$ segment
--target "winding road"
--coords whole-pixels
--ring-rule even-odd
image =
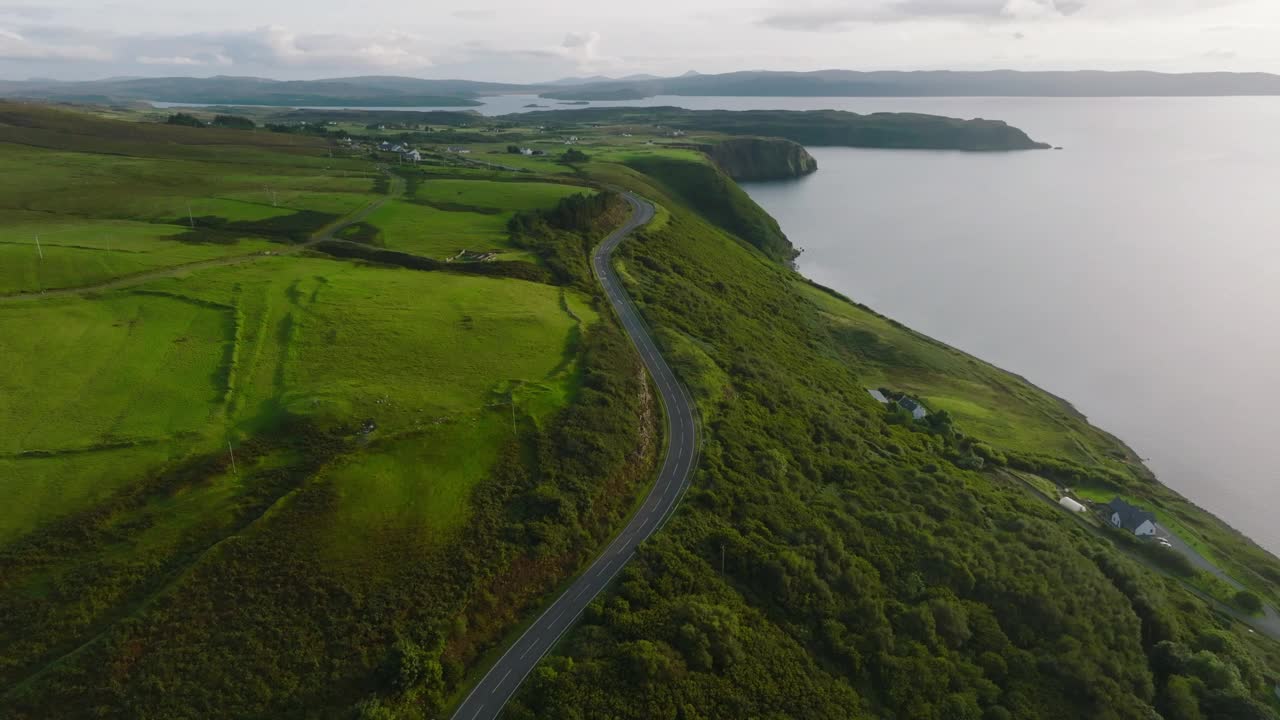
[[[611,254],[622,240],[654,217],[654,209],[647,201],[624,191],[623,196],[633,209],[629,220],[597,246],[592,259],[593,270],[658,389],[665,410],[667,447],[660,473],[647,498],[623,530],[604,551],[505,652],[457,708],[453,720],[483,720],[496,718],[526,677],[573,624],[589,603],[607,587],[640,545],[666,521],[687,488],[698,456],[699,436],[693,401],[659,352],[647,328],[610,263]]]

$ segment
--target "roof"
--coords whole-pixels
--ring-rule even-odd
[[[1141,526],[1144,522],[1149,520],[1154,524],[1156,519],[1153,513],[1132,505],[1117,496],[1107,504],[1112,512],[1119,515],[1120,526],[1125,529],[1132,530]]]
[[[878,402],[886,404],[890,402],[888,398],[878,389],[868,389],[869,394]]]
[[[1080,512],[1085,510],[1085,506],[1071,497],[1064,496],[1059,499],[1059,504],[1076,512]]]
[[[909,411],[914,411],[922,407],[918,402],[911,398],[904,396],[898,400],[898,404]]]

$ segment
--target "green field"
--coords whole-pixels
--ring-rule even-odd
[[[0,539],[90,503],[174,453],[207,451],[223,442],[262,431],[293,415],[335,423],[372,417],[385,434],[410,432],[444,422],[471,422],[490,405],[507,399],[514,382],[519,412],[541,416],[565,403],[574,381],[568,362],[580,325],[563,310],[558,289],[517,281],[363,268],[319,260],[271,258],[247,267],[219,268],[189,278],[161,280],[92,300],[68,299],[0,306],[0,361],[12,368],[0,381],[0,461],[13,470],[0,481],[6,499],[25,498],[0,526]],[[442,471],[460,492],[481,476],[495,445],[472,442],[468,461],[475,472]],[[575,314],[589,324],[595,313],[574,297]]]
[[[452,258],[464,250],[475,252],[498,252],[501,260],[534,260],[532,254],[511,246],[507,225],[514,212],[552,208],[562,198],[591,191],[580,186],[540,182],[502,182],[476,179],[436,178],[413,175],[407,194],[411,198],[391,200],[365,218],[364,222],[377,230],[377,243],[387,248],[440,260]]]
[[[499,211],[547,209],[553,206],[561,199],[570,195],[593,191],[581,186],[555,183],[533,182],[504,182],[477,180],[430,179],[418,185],[415,198],[424,202],[455,204],[471,206]]]
[[[0,295],[85,286],[169,266],[269,251],[277,244],[297,242],[375,199],[373,169],[340,160],[300,155],[296,146],[255,148],[252,141],[267,142],[273,137],[241,134],[244,146],[224,145],[214,159],[201,158],[207,148],[170,143],[122,142],[111,133],[117,124],[87,124],[82,134],[45,134],[31,140],[44,147],[0,142]]]
[[[848,353],[868,388],[886,387],[918,397],[932,410],[947,410],[955,419],[958,427],[967,434],[1005,449],[1059,454],[1080,462],[1093,463],[1109,460],[1103,448],[1110,444],[1080,416],[1024,381],[950,347],[905,328],[869,310],[843,301],[809,285],[797,282],[797,290],[818,306],[836,339]]]
[[[456,210],[444,210],[400,200],[391,200],[368,216],[364,221],[378,229],[380,242],[387,248],[437,259],[445,259],[455,256],[464,249],[479,252],[502,251],[505,259],[516,259],[523,255],[509,247],[506,228],[509,214],[485,214]]]

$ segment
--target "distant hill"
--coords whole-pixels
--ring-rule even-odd
[[[480,104],[473,99],[479,94],[518,91],[522,86],[459,80],[427,80],[414,78],[374,76],[305,81],[280,81],[250,77],[217,76],[209,78],[136,78],[78,82],[0,82],[0,96],[78,102],[115,102],[141,100],[228,105],[344,105],[400,107],[423,106],[471,106]]]
[[[706,76],[692,71],[671,79],[638,74],[615,79],[602,76],[561,79],[547,83],[526,85],[451,79],[426,79],[392,76],[363,76],[301,81],[282,81],[251,77],[218,76],[207,78],[168,77],[154,78],[123,77],[81,82],[61,82],[49,80],[0,81],[0,97],[88,103],[116,103],[142,100],[222,105],[394,107],[462,107],[479,105],[478,96],[510,93],[541,93],[541,97],[566,101],[631,100],[661,95],[694,96],[866,96],[870,97],[949,96],[1179,96],[1280,95],[1280,76],[1262,73],[1207,73],[1177,74],[1085,71],[1043,72],[996,71],[980,72],[928,71],[906,72],[862,72],[843,70],[807,72],[747,71]]]
[[[580,124],[635,125],[658,125],[683,132],[698,131],[736,135],[784,138],[807,146],[835,146],[902,149],[936,149],[978,151],[999,151],[1048,149],[1048,144],[1032,140],[1021,130],[998,120],[965,120],[914,113],[875,113],[866,115],[836,110],[795,111],[775,110],[730,111],[718,110],[691,110],[674,107],[598,107],[572,110],[536,111],[506,118],[522,118],[524,122]]]
[[[592,83],[611,82],[631,82],[661,80],[660,76],[648,74],[634,74],[618,78],[612,78],[600,75],[584,77],[567,77],[552,81],[544,84],[552,86],[578,86]]]
[[[867,96],[872,97],[915,96],[1185,96],[1280,95],[1280,76],[1263,73],[1208,73],[1168,74],[1142,71],[1124,72],[1079,71],[1025,72],[1007,70],[976,72],[936,71],[900,71],[862,72],[843,70],[807,72],[750,71],[711,75],[691,73],[678,77],[653,80],[603,81],[544,92],[543,97],[566,100],[616,100],[666,95],[707,96]]]

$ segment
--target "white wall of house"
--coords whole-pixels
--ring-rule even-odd
[[[1134,530],[1135,535],[1142,536],[1147,536],[1154,535],[1155,531],[1155,526],[1151,521],[1147,520],[1142,523],[1139,527]]]

